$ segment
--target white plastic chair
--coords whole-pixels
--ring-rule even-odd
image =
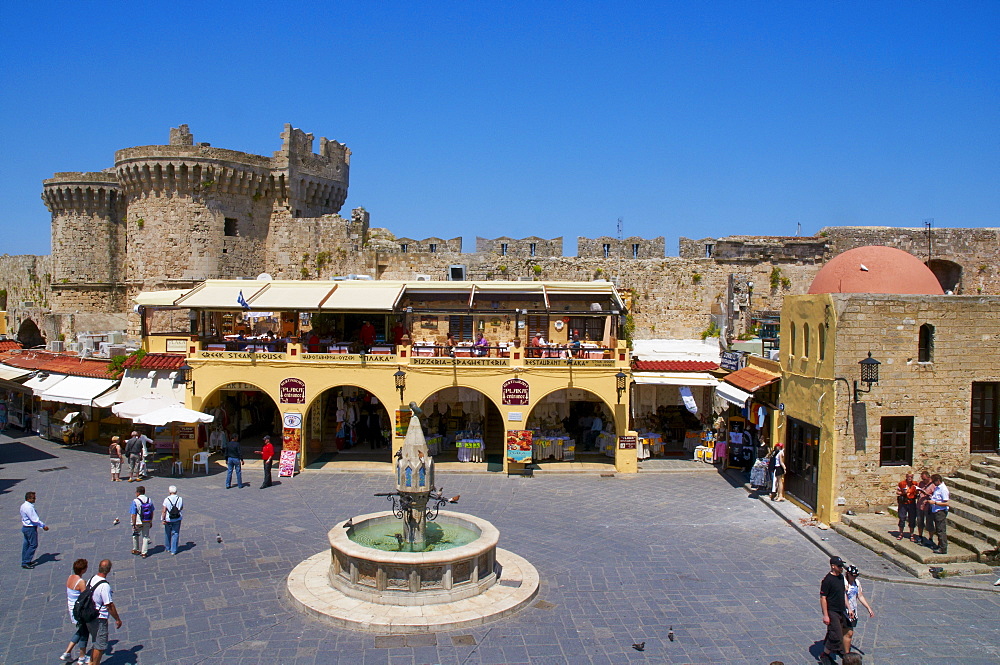
[[[209,452],[198,452],[193,455],[192,462],[192,474],[196,471],[197,466],[203,465],[207,476],[209,472],[208,466],[209,458]]]

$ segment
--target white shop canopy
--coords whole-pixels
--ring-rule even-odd
[[[0,379],[11,381],[15,381],[31,374],[35,371],[34,370],[18,368],[4,365],[0,365]]]
[[[397,305],[401,297],[404,285],[400,283],[394,283],[357,281],[359,282],[341,282],[318,308],[323,311],[335,310],[346,311],[392,311]]]
[[[91,406],[95,397],[99,396],[111,389],[117,382],[116,380],[74,376],[67,376],[45,390],[39,395],[42,400],[76,405]]]
[[[181,381],[182,375],[179,370],[140,370],[128,369],[122,377],[117,389],[101,396],[94,401],[94,406],[105,407],[124,402],[150,394],[159,395],[168,399],[172,402],[184,403],[186,385]]]
[[[245,280],[211,280],[202,283],[174,302],[175,306],[182,308],[199,308],[239,310],[244,308],[239,301],[240,294],[248,303],[255,295],[271,283]]]
[[[746,408],[748,401],[752,398],[752,394],[739,389],[732,385],[721,381],[716,387],[716,395],[728,402],[741,408]]]
[[[668,385],[702,387],[718,387],[719,381],[710,374],[701,372],[633,372],[633,380],[638,385]]]
[[[248,303],[253,309],[276,310],[313,310],[320,306],[337,287],[329,283],[302,282],[298,283],[278,282],[271,282],[251,298],[248,298]]]
[[[134,299],[137,304],[143,306],[172,306],[174,302],[189,291],[185,289],[174,290],[154,291],[140,293]]]
[[[59,374],[55,374],[39,373],[24,383],[25,387],[31,389],[35,396],[39,396],[47,390],[59,382],[67,378],[67,375]]]

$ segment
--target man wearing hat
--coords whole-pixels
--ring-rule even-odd
[[[821,582],[820,595],[820,604],[823,616],[823,622],[827,627],[823,651],[820,657],[820,663],[832,664],[831,653],[843,655],[843,637],[848,625],[846,613],[847,607],[845,582],[843,576],[844,562],[840,556],[830,557],[830,571]]]

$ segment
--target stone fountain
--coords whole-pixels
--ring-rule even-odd
[[[458,497],[446,498],[435,484],[434,460],[429,454],[419,420],[421,411],[411,402],[411,418],[404,443],[394,462],[396,491],[376,494],[392,501],[392,510],[356,516],[335,525],[328,533],[330,548],[300,563],[289,575],[287,586],[292,601],[303,611],[342,627],[375,632],[408,633],[438,631],[477,625],[507,616],[528,605],[538,592],[537,570],[523,558],[498,547],[499,532],[490,522],[470,515],[441,510],[442,505],[458,502]]]

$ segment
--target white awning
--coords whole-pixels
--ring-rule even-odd
[[[120,388],[109,391],[93,400],[93,406],[103,408],[107,408],[119,402],[117,398],[120,392]]]
[[[140,306],[171,306],[178,299],[187,293],[188,289],[179,289],[175,290],[153,291],[139,293],[133,300]]]
[[[94,398],[106,392],[116,384],[117,380],[74,376],[68,376],[46,390],[39,395],[42,400],[70,404],[90,406]]]
[[[105,395],[95,402],[95,406],[108,406],[152,394],[168,398],[171,402],[184,403],[186,386],[181,380],[181,374],[175,370],[144,370],[127,369],[122,377],[118,388],[113,394],[113,401],[105,403],[109,396]]]
[[[716,387],[716,395],[724,400],[742,408],[745,408],[752,395],[724,382],[720,382]]]
[[[264,309],[280,311],[297,310],[316,310],[337,286],[333,284],[326,283],[302,282],[298,283],[276,282],[269,284],[250,299],[247,303],[254,309]]]
[[[320,307],[322,311],[336,310],[345,311],[390,311],[395,308],[400,298],[404,285],[400,283],[359,282],[341,282]]]
[[[52,387],[57,383],[67,378],[67,375],[61,374],[50,374],[40,373],[25,382],[24,386],[31,389],[35,396],[39,396],[48,389]]]
[[[18,368],[4,365],[0,365],[0,379],[12,381],[19,379],[32,374],[34,370]]]
[[[175,302],[176,306],[184,308],[198,308],[240,310],[244,309],[238,298],[242,292],[243,300],[248,301],[269,283],[246,280],[210,280],[202,283],[184,295]]]
[[[702,386],[715,387],[720,382],[710,374],[701,372],[633,372],[634,382],[638,385],[666,385],[689,386]]]

